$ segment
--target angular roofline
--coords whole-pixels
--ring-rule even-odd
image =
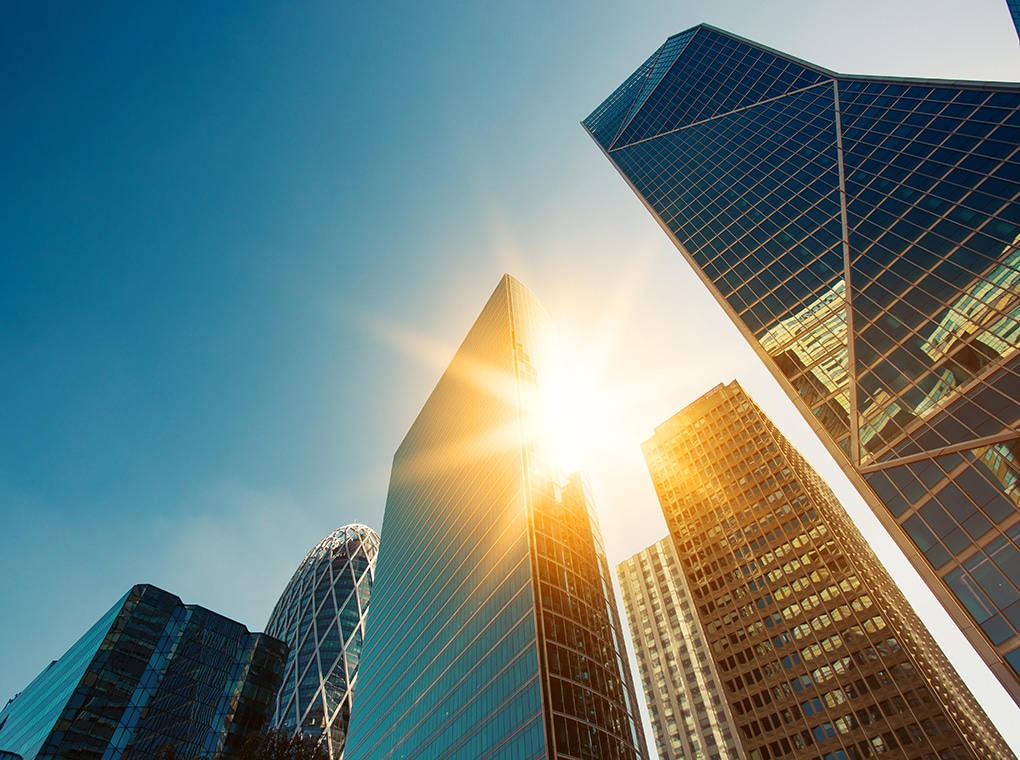
[[[704,28],[731,38],[779,57],[796,63],[804,67],[831,78],[837,78],[841,76],[839,73],[779,50],[712,25],[707,23],[701,23],[679,34],[695,29]]]
[[[960,80],[918,77],[854,74],[837,74],[836,79],[844,81],[854,81],[875,82],[891,84],[933,86],[932,87],[946,86],[960,88],[990,88],[1011,91],[1020,90],[1020,82],[976,80]]]
[[[710,396],[714,395],[721,390],[725,390],[735,386],[742,391],[744,391],[738,380],[735,378],[729,382],[723,381],[719,382],[711,388],[707,390],[658,425],[654,427],[654,434],[644,443],[650,443],[662,432],[671,427],[676,418],[692,411]]]
[[[706,29],[781,58],[792,62],[837,81],[848,82],[862,82],[909,86],[947,87],[960,88],[980,88],[1012,92],[1020,91],[1020,82],[981,80],[953,79],[866,74],[851,74],[839,73],[779,50],[704,22],[671,35],[656,49],[660,50],[668,41],[681,35]],[[590,115],[580,121],[583,127],[597,144],[602,145],[584,122]]]
[[[704,28],[791,61],[822,74],[840,80],[876,82],[895,84],[965,87],[988,87],[1009,90],[1020,90],[1020,82],[950,79],[885,75],[851,74],[837,72],[801,58],[704,22],[669,36],[667,40],[694,30]]]

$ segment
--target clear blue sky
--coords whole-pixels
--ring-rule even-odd
[[[560,327],[564,345],[610,403],[617,438],[592,452],[590,472],[614,563],[665,534],[637,446],[659,422],[718,382],[738,378],[828,476],[837,472],[634,196],[577,124],[670,34],[706,21],[841,72],[1020,80],[1020,49],[1003,0],[864,0],[851,5],[804,0],[683,2],[521,1],[513,3],[175,3],[159,5],[84,3],[13,4],[5,10],[0,38],[0,704],[58,656],[134,582],[150,582],[260,629],[302,555],[330,530],[355,520],[380,528],[391,456],[464,333],[505,270],[533,289]],[[1016,709],[1006,706],[1005,720],[1020,726]]]

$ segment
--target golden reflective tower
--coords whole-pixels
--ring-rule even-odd
[[[1014,756],[826,484],[738,384],[719,385],[659,426],[642,448],[721,683],[720,693],[729,703],[748,760],[802,759],[856,760],[884,754],[920,760],[939,758],[1010,758]]]
[[[350,758],[505,758],[511,760],[600,757],[635,760],[646,755],[602,541],[592,504],[580,476],[564,477],[551,456],[547,386],[555,385],[557,354],[551,322],[532,294],[513,278],[504,275],[394,456],[372,600],[348,745]]]

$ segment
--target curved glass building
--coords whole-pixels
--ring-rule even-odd
[[[283,682],[276,697],[273,722],[275,726],[322,738],[333,760],[343,757],[354,686],[363,643],[365,617],[368,610],[379,543],[379,534],[364,525],[352,524],[338,529],[324,538],[305,557],[274,608],[266,630],[290,646]]]

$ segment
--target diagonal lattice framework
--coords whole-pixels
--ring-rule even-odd
[[[363,641],[365,617],[369,608],[379,537],[372,529],[362,525],[353,524],[342,527],[325,537],[306,556],[292,578],[272,613],[267,628],[290,646],[283,682],[277,694],[274,717],[275,725],[319,738],[325,743],[333,760],[342,759]]]

